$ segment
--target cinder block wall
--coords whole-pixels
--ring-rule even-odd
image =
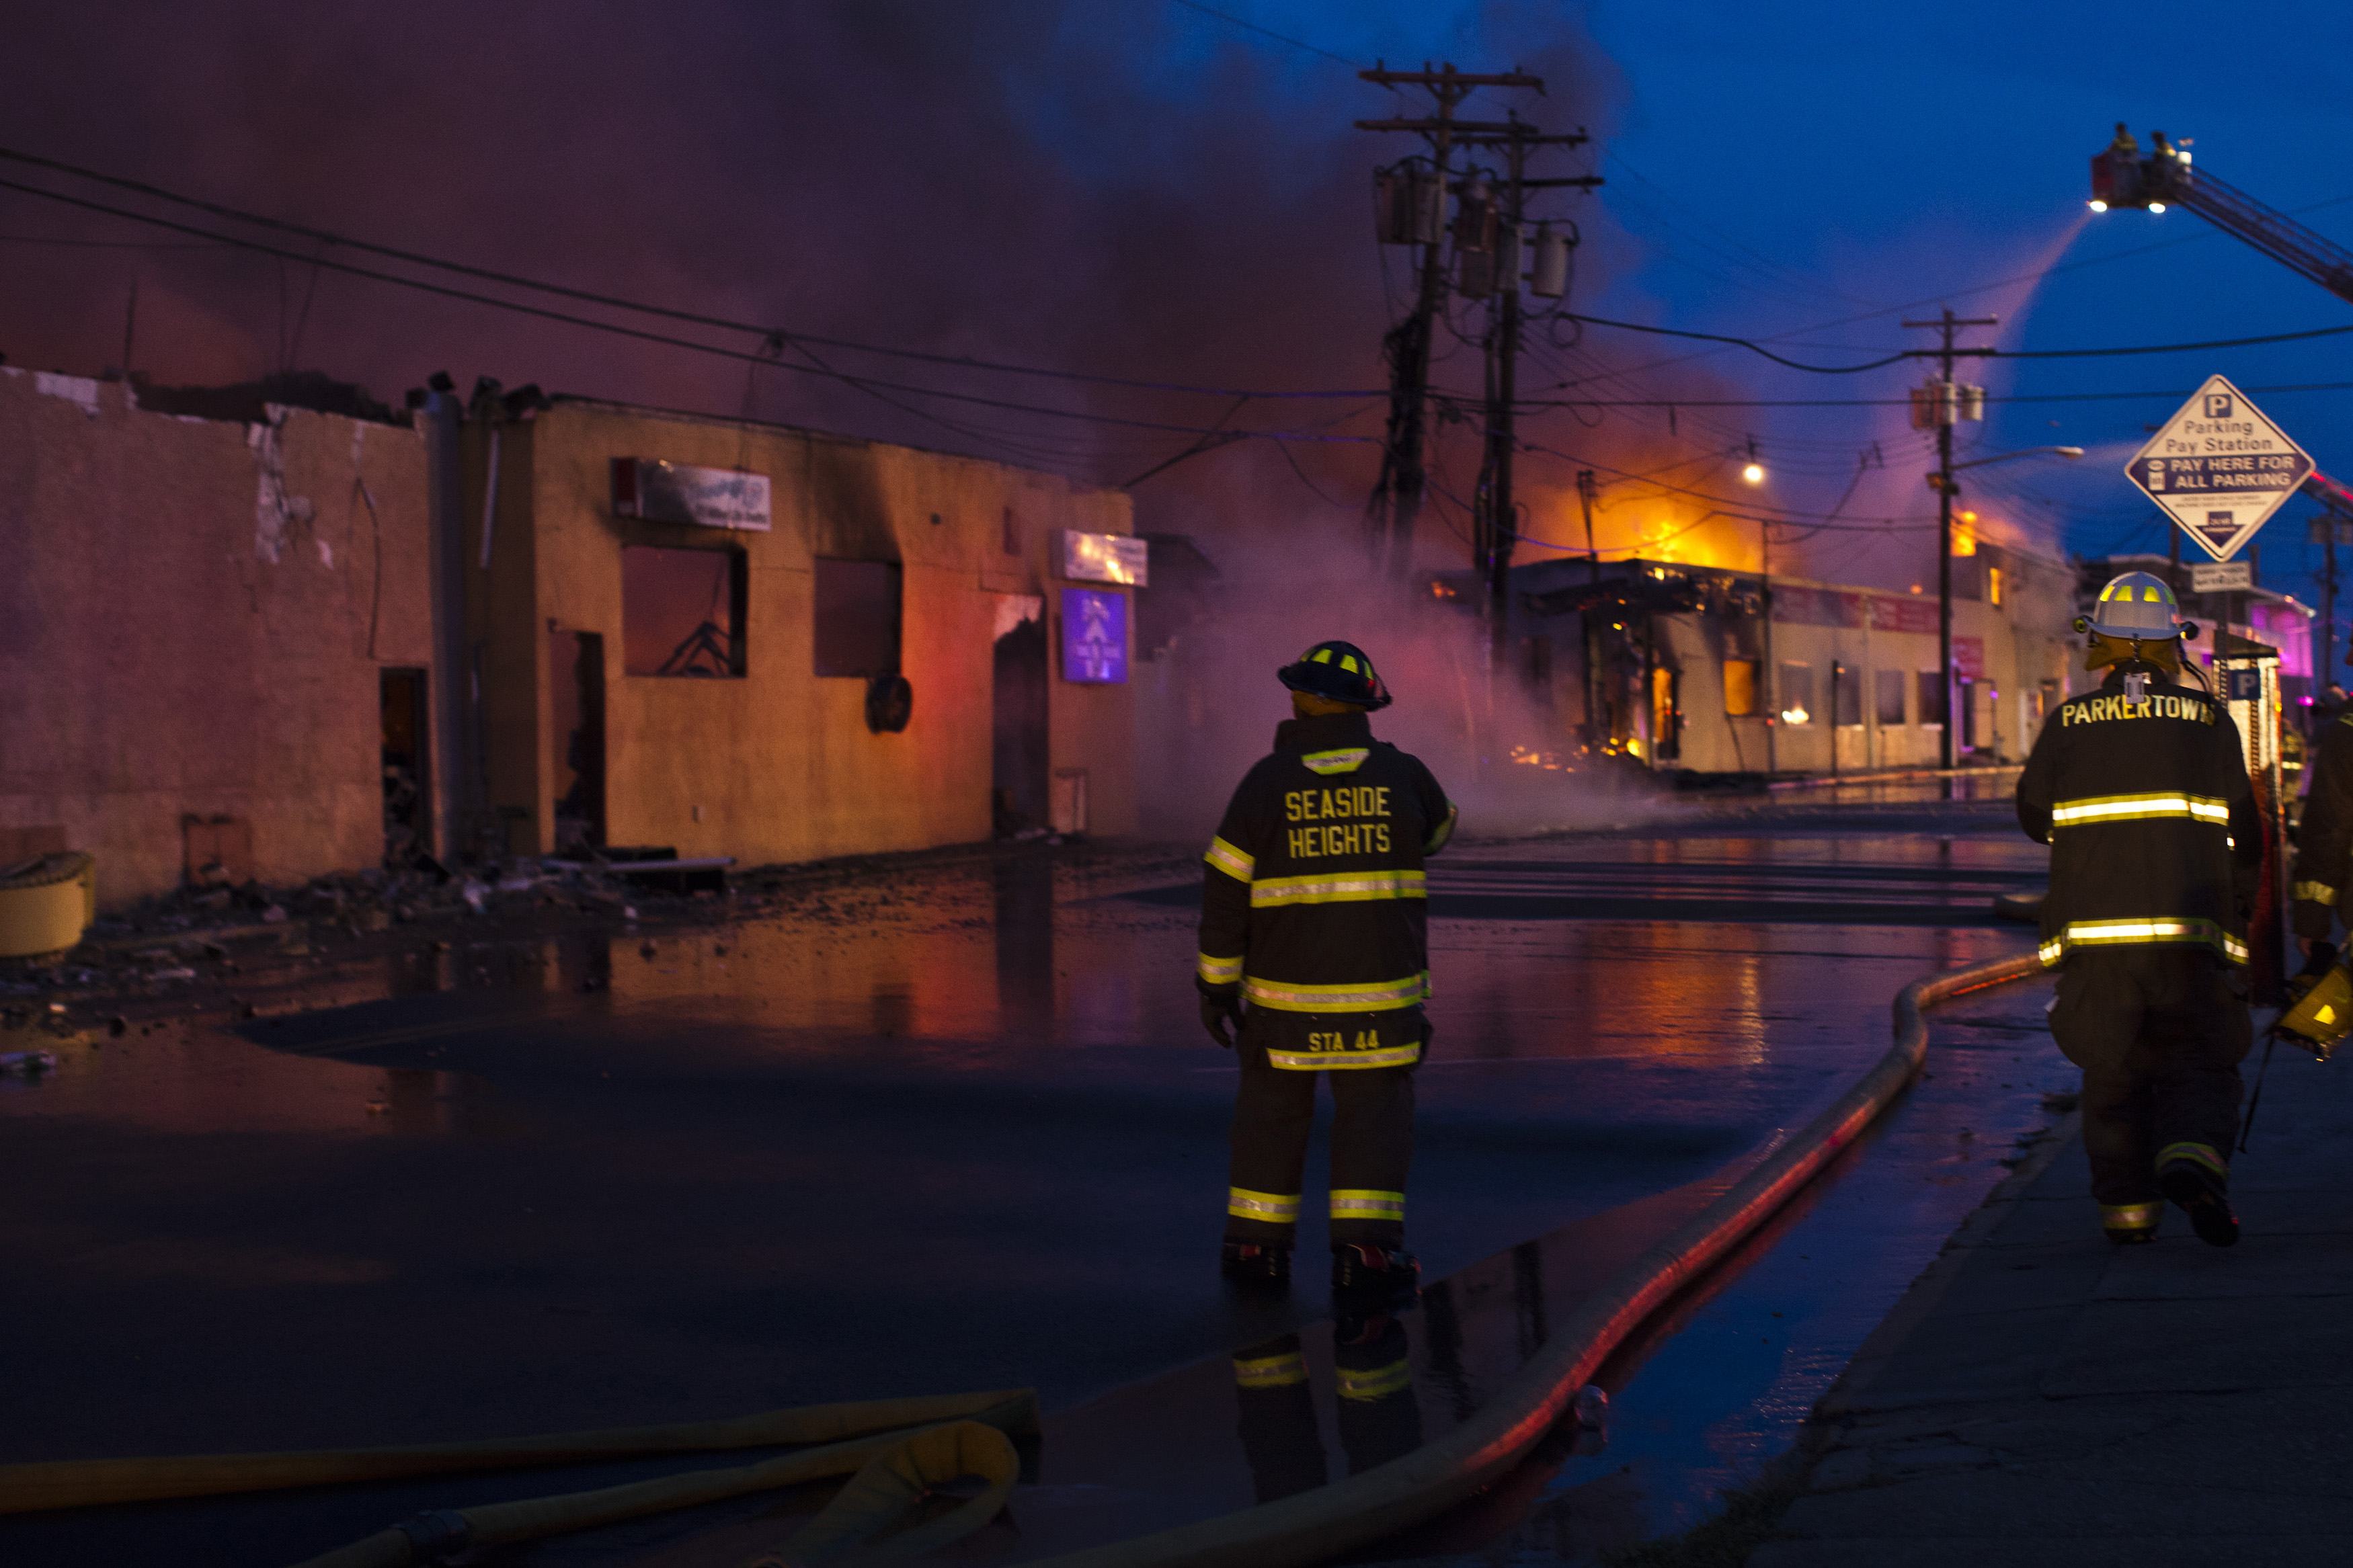
[[[230,816],[250,823],[254,874],[275,883],[375,864],[382,854],[380,669],[430,664],[425,449],[412,429],[297,410],[276,411],[269,426],[140,412],[127,385],[0,367],[0,829],[61,827],[69,843],[97,855],[100,901],[113,904],[174,888],[182,877],[182,815]]]

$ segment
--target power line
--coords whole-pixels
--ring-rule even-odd
[[[1386,395],[1386,389],[1315,390],[1298,392],[1218,387],[1116,376],[897,348],[659,306],[369,241],[190,196],[161,186],[0,146],[0,160],[26,164],[328,246],[355,250],[493,283],[679,322],[744,333],[766,341],[779,336],[824,347],[952,367],[1144,390],[1229,397],[1242,395],[1269,400],[1357,398]],[[145,215],[103,206],[38,187],[0,182],[10,189],[208,237],[217,243],[261,248],[207,230],[187,228]]]
[[[1288,36],[1195,0],[1175,0],[1176,4],[1294,47],[1352,68],[1357,63],[1345,57],[1301,39]]]
[[[1521,409],[1637,408],[1666,409],[1723,408],[1908,407],[1909,396],[1886,398],[1625,399],[1546,399],[1521,401]],[[2194,389],[2151,389],[2147,390],[2030,395],[1988,395],[1988,405],[2012,405],[2187,398]],[[2241,389],[2250,394],[2279,395],[2315,392],[2353,391],[2353,381],[2246,386]],[[1456,401],[1475,401],[1458,395],[1437,395]]]
[[[1148,420],[1020,402],[863,376],[828,366],[819,360],[805,366],[780,360],[765,351],[743,350],[611,322],[290,250],[259,241],[227,235],[1,178],[0,186],[89,210],[211,239],[243,249],[427,293],[647,342],[831,379],[870,393],[885,391],[1093,424],[1192,435],[1206,434],[1211,426]],[[1378,444],[1373,437],[1297,431],[1249,430],[1245,435],[1331,444]],[[798,341],[786,336],[784,341],[807,354]],[[1361,391],[1347,395],[1360,398],[1381,395]],[[910,409],[923,417],[938,417]]]

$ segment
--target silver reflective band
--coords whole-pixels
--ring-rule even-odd
[[[2178,794],[2160,793],[2086,798],[2058,803],[2051,812],[2053,826],[2072,826],[2111,821],[2168,817],[2187,817],[2208,824],[2227,826],[2230,816],[2229,803],[2218,798]]]
[[[2129,919],[2069,922],[2059,934],[2042,942],[2037,952],[2045,967],[2056,963],[2073,947],[2181,943],[2212,946],[2232,962],[2244,963],[2248,958],[2246,944],[2213,921],[2203,920]]]
[[[1288,1070],[1339,1070],[1408,1066],[1418,1060],[1421,1047],[1419,1042],[1398,1047],[1359,1051],[1352,1050],[1302,1053],[1269,1050],[1267,1058],[1273,1067]]]
[[[1252,907],[1427,898],[1425,873],[1419,871],[1388,871],[1258,879],[1251,886]]]
[[[1329,985],[1276,983],[1255,977],[1244,978],[1244,994],[1253,1004],[1278,1010],[1312,1013],[1369,1012],[1400,1009],[1420,1003],[1429,994],[1427,972],[1403,979]]]
[[[1204,858],[1208,864],[1245,883],[1251,880],[1254,869],[1254,858],[1219,836],[1214,838]]]

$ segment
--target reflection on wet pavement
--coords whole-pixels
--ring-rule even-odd
[[[8,1352],[15,1421],[0,1425],[0,1458],[384,1442],[713,1415],[776,1405],[1036,1383],[1052,1412],[1040,1487],[1023,1493],[1003,1550],[1031,1556],[1050,1541],[1246,1503],[1260,1484],[1236,1423],[1233,1353],[1297,1334],[1333,1473],[1377,1428],[1326,1399],[1355,1351],[1333,1344],[1315,1279],[1274,1305],[1229,1301],[1213,1276],[1232,1069],[1194,1022],[1190,856],[979,854],[882,879],[813,880],[785,908],[743,926],[466,948],[330,976],[332,1009],[63,1044],[56,1075],[0,1092],[0,1178],[43,1199],[0,1217],[0,1307],[42,1328],[40,1356]],[[1442,1431],[1604,1272],[1885,1048],[1887,998],[1919,972],[2015,952],[2024,933],[1984,919],[1988,898],[2040,880],[2041,858],[1996,804],[1942,806],[1875,786],[1876,805],[1693,818],[1640,833],[1465,847],[1434,880],[1435,1047],[1423,1076],[1411,1226],[1435,1290],[1401,1319],[1423,1431]],[[525,1490],[510,1480],[0,1523],[0,1555],[16,1563],[84,1562],[169,1529],[184,1563],[291,1560],[410,1511]],[[1979,1193],[2044,1083],[2004,1066],[2010,1089],[1970,1068],[1922,1087],[1980,1140],[1952,1166],[1950,1128],[1843,1215],[1842,1265],[1936,1241]],[[1780,1411],[1813,1376],[1683,1380],[1649,1403],[1628,1383],[1610,1465],[1649,1417],[1736,1450],[1788,1430],[1785,1417],[1728,1414],[1724,1389]],[[1668,1517],[1742,1460],[1659,1440],[1629,1518]],[[529,1561],[698,1560],[696,1518],[535,1549]],[[1817,1272],[1789,1282],[1788,1320],[1856,1313],[1878,1283],[1830,1292]],[[1776,1355],[1835,1354],[1766,1334]],[[2039,1061],[2043,1041],[1988,1035]]]

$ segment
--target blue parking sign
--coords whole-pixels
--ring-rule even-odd
[[[1060,590],[1062,671],[1065,680],[1086,683],[1124,683],[1127,679],[1127,599],[1122,595],[1093,590],[1067,588]]]

